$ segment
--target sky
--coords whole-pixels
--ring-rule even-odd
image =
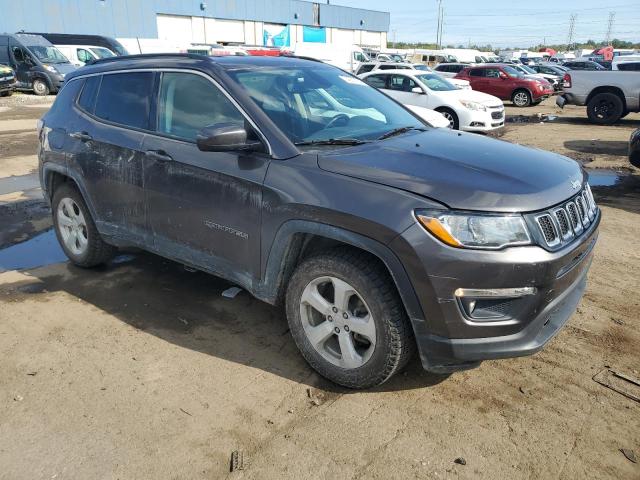
[[[495,47],[523,46],[564,43],[568,41],[570,16],[576,14],[574,41],[603,40],[606,35],[610,11],[615,13],[611,38],[639,42],[640,38],[640,0],[564,0],[560,1],[536,0],[442,0],[445,14],[443,44],[491,44]],[[391,12],[391,21],[388,38],[389,47],[395,41],[436,43],[437,0],[331,0],[332,4]]]

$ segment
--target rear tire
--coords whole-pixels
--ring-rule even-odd
[[[589,120],[593,123],[601,125],[610,125],[615,123],[622,118],[624,111],[624,106],[623,102],[618,95],[606,92],[597,94],[587,103],[587,113]]]
[[[68,183],[64,183],[55,190],[52,200],[53,223],[58,240],[63,250],[72,263],[80,267],[89,268],[105,263],[112,257],[116,249],[102,240],[84,200],[77,188]]]
[[[444,116],[449,122],[449,128],[455,130],[459,130],[459,120],[457,114],[452,110],[448,108],[443,107],[435,109]]]
[[[532,103],[532,98],[530,93],[527,90],[519,89],[514,91],[511,99],[513,104],[517,107],[529,107]]]
[[[13,93],[13,91],[9,90],[10,91],[0,92],[0,97],[10,97]]]
[[[48,95],[50,91],[49,87],[46,82],[42,79],[35,79],[33,82],[33,90],[36,95],[40,96],[44,96]]]
[[[342,386],[357,389],[367,388],[382,384],[405,366],[415,351],[415,342],[410,324],[403,305],[393,282],[385,268],[366,254],[350,248],[340,248],[309,258],[298,266],[287,287],[286,308],[289,327],[296,344],[306,361],[322,376]]]

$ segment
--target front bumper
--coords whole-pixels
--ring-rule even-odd
[[[505,122],[505,111],[503,107],[497,109],[491,108],[486,111],[469,111],[468,115],[460,118],[460,130],[471,132],[482,132],[491,131],[503,127]]]
[[[393,248],[403,256],[414,255],[403,259],[426,318],[412,320],[423,367],[430,371],[443,373],[477,366],[483,360],[529,355],[538,351],[561,329],[575,310],[584,292],[588,270],[592,260],[594,246],[597,240],[600,212],[586,232],[573,242],[560,250],[552,252],[536,246],[515,247],[499,251],[466,250],[449,247],[441,243],[416,224],[391,243]],[[519,288],[536,287],[536,294],[521,300],[503,320],[480,321],[468,317],[454,293],[459,288],[470,289]]]
[[[10,91],[14,91],[15,90],[17,85],[16,80],[14,76],[8,76],[2,77],[4,76],[0,75],[0,92]]]

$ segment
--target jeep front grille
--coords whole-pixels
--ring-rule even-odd
[[[559,247],[568,243],[588,229],[589,225],[594,221],[597,215],[597,207],[590,188],[587,183],[585,187],[581,192],[559,206],[552,209],[535,214],[534,219],[539,231],[541,239],[547,247],[554,248]]]

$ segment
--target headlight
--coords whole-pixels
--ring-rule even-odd
[[[462,105],[467,108],[471,110],[480,111],[486,111],[486,107],[483,105],[477,102],[466,100],[459,100]]]
[[[507,215],[481,214],[435,211],[416,211],[416,217],[421,225],[430,233],[444,243],[453,247],[485,249],[499,249],[507,246],[526,245],[531,243],[531,239],[523,217],[519,215]]]
[[[53,73],[57,73],[57,71],[55,67],[50,65],[44,64],[43,66],[49,71]]]

